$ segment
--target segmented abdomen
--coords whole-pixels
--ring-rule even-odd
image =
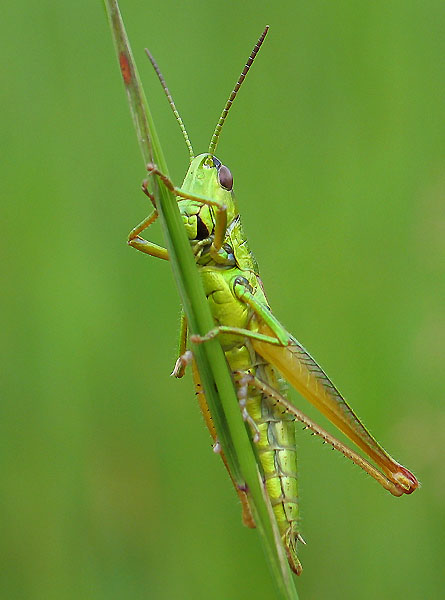
[[[296,548],[299,531],[299,518],[296,441],[295,436],[295,424],[292,415],[283,410],[273,399],[253,388],[248,388],[246,407],[249,414],[254,421],[259,432],[259,441],[254,444],[257,455],[262,468],[267,491],[292,569],[297,573],[301,573],[301,566],[296,555]],[[272,366],[264,363],[263,359],[247,348],[248,345],[225,353],[232,371],[243,370],[266,383],[281,393],[286,393]]]
[[[276,402],[264,394],[253,392],[253,396],[248,399],[247,407],[250,415],[254,418],[260,432],[260,439],[256,446],[258,454],[264,473],[266,486],[281,534],[285,535],[289,528],[297,534],[299,517],[298,499],[297,460],[295,432],[295,423],[291,415],[283,410]],[[275,372],[271,365],[260,365],[256,370],[256,376],[278,390],[283,391]]]

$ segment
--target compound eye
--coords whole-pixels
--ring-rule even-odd
[[[222,164],[218,170],[218,180],[221,186],[226,190],[231,191],[233,187],[233,177],[229,168]]]

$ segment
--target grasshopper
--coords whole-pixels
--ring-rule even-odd
[[[146,50],[181,129],[190,155],[190,165],[181,188],[177,187],[151,163],[147,167],[150,175],[158,178],[160,185],[165,185],[177,196],[179,208],[215,323],[215,328],[202,337],[188,333],[186,319],[182,316],[178,359],[173,372],[176,377],[182,377],[187,364],[194,361],[186,342],[203,343],[218,336],[236,386],[242,417],[248,425],[266,490],[291,569],[298,575],[303,569],[297,555],[297,544],[304,541],[300,533],[299,518],[295,421],[298,421],[366,471],[394,496],[412,493],[419,486],[416,477],[387,453],[367,430],[327,375],[307,351],[281,324],[272,313],[265,295],[257,263],[248,246],[233,193],[233,177],[230,169],[214,156],[222,128],[230,108],[268,32],[267,26],[257,42],[222,112],[211,139],[208,152],[195,156],[187,132],[162,75],[152,55]],[[284,379],[315,406],[379,466],[381,471],[304,415],[287,396]],[[168,250],[143,238],[140,234],[157,219],[156,202],[145,179],[142,188],[153,204],[154,211],[129,233],[128,242],[130,246],[151,256],[168,260]],[[195,364],[193,374],[198,397],[207,425],[214,439],[214,450],[221,452]],[[255,527],[247,492],[235,486],[243,507],[243,521],[247,526]]]

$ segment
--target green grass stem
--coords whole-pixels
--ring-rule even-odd
[[[267,556],[281,597],[287,600],[298,600],[293,580],[279,536],[268,499],[265,495],[253,448],[241,415],[232,379],[219,341],[215,339],[203,344],[193,345],[193,350],[209,408],[213,419],[219,440],[237,484],[247,486],[250,501],[257,526],[263,540]],[[190,332],[204,335],[213,328],[214,324],[178,208],[176,198],[166,187],[154,181],[154,193],[174,276],[188,322]],[[131,51],[119,10],[117,1],[105,0],[105,4],[115,47],[144,163],[154,162],[162,173],[168,175],[168,168],[164,157]]]

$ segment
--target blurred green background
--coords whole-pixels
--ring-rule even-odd
[[[398,1],[168,2],[121,1],[121,7],[173,179],[180,183],[187,167],[187,152],[177,126],[142,48],[147,45],[159,61],[197,151],[204,151],[220,111],[259,33],[268,22],[271,32],[225,126],[217,156],[234,171],[237,198],[274,312],[325,368],[385,447],[418,475],[424,486],[412,496],[395,499],[344,459],[306,433],[299,434],[302,528],[308,544],[300,553],[305,572],[297,582],[301,599],[443,598],[445,472],[444,468],[445,210],[445,12],[443,2]],[[238,503],[219,458],[212,453],[208,435],[195,402],[191,379],[175,382],[169,375],[175,359],[180,304],[169,266],[125,247],[126,234],[147,212],[147,200],[138,189],[144,173],[101,1],[56,2],[7,3],[2,7],[1,116],[2,271],[1,448],[1,598],[14,599],[273,599],[274,589],[257,534],[242,527]],[[150,238],[163,240],[157,227]]]

